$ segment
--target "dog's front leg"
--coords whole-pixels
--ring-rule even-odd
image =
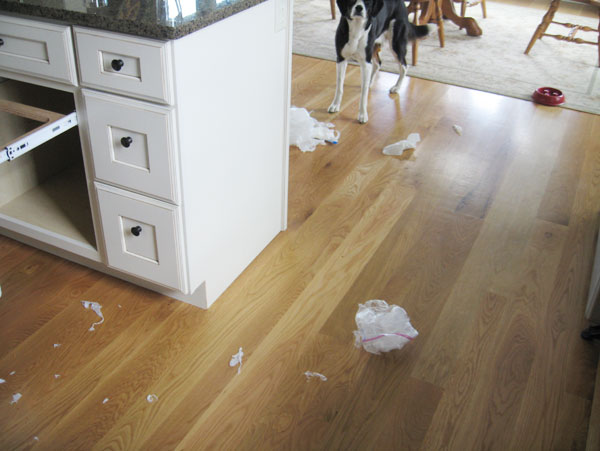
[[[364,61],[360,63],[361,73],[361,95],[360,99],[359,108],[358,121],[361,123],[366,123],[368,120],[367,106],[369,89],[371,80],[372,64],[368,62]]]
[[[336,90],[334,98],[331,104],[328,109],[328,113],[335,113],[340,111],[340,109],[343,93],[343,87],[347,65],[347,60],[342,60],[337,63],[336,68],[336,73],[337,77],[336,82]]]

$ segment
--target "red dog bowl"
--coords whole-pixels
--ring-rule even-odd
[[[533,100],[538,103],[549,106],[553,106],[562,104],[565,100],[563,93],[559,90],[555,88],[549,87],[541,87],[535,90],[532,96]]]

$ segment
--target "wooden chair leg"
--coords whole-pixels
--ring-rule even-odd
[[[415,66],[417,65],[418,55],[418,40],[414,40],[412,44],[412,65]],[[414,12],[413,23],[416,25],[420,24],[419,23],[419,5],[416,1],[411,4],[414,5]]]
[[[412,65],[415,66],[417,65],[418,53],[418,43],[416,39],[412,44]]]
[[[335,0],[330,0],[331,11],[332,19],[333,20],[337,19],[336,18],[336,4]]]
[[[438,27],[438,31],[440,46],[441,47],[443,48],[445,44],[444,25],[443,21],[443,17],[441,9],[441,1],[443,0],[432,0],[435,1],[435,8],[436,20]]]
[[[483,18],[487,18],[486,5],[485,0],[481,0],[482,12]]]
[[[467,5],[467,0],[462,0],[461,5],[461,14],[460,12],[461,17],[465,17]]]
[[[545,32],[552,20],[554,15],[560,4],[560,0],[552,0],[548,10],[544,16],[541,22],[534,33],[524,53],[527,55],[537,40],[540,39]]]
[[[600,8],[599,6],[598,11],[599,18],[598,33],[598,65],[600,68]]]

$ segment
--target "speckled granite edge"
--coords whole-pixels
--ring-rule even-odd
[[[119,32],[138,36],[161,39],[178,39],[228,17],[262,3],[267,0],[241,0],[235,4],[225,5],[214,10],[201,13],[200,17],[188,22],[171,26],[160,24],[149,24],[138,21],[118,19],[98,15],[62,10],[40,6],[33,6],[0,0],[0,13],[5,12],[15,13],[26,16],[39,17],[60,21],[72,25],[77,25],[100,29],[108,31]]]

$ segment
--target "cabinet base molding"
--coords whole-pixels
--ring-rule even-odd
[[[105,274],[161,294],[195,306],[203,309],[207,309],[215,302],[218,297],[208,300],[204,282],[191,294],[187,295],[181,292],[157,285],[145,280],[115,270],[107,266],[96,258],[83,256],[67,251],[63,248],[51,245],[46,241],[42,241],[0,226],[0,234],[54,255]]]

